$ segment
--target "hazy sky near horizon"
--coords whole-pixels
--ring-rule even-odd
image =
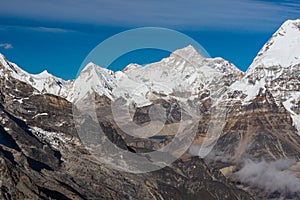
[[[118,33],[129,29],[148,26],[170,28],[186,34],[200,43],[212,57],[222,57],[232,62],[242,70],[246,70],[252,60],[263,45],[285,20],[300,18],[300,0],[273,0],[269,1],[263,0],[203,0],[199,1],[193,0],[182,1],[176,0],[167,0],[163,1],[153,0],[149,1],[145,0],[88,0],[66,0],[62,1],[56,0],[14,0],[6,1],[2,0],[0,10],[0,51],[10,60],[16,63],[24,69],[32,73],[38,73],[46,69],[55,75],[67,79],[75,78],[77,71],[86,55],[97,45],[104,40]],[[167,54],[152,51],[145,54],[130,55],[116,63],[111,69],[116,70],[122,69],[127,63],[136,62],[143,64],[159,60]]]

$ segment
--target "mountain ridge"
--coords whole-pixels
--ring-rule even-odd
[[[285,21],[281,27],[277,30],[259,52],[245,73],[241,72],[237,67],[222,58],[205,58],[197,52],[195,48],[190,45],[181,49],[176,50],[168,57],[154,63],[148,64],[143,67],[136,64],[130,64],[121,71],[114,72],[92,63],[87,64],[82,70],[74,81],[65,81],[52,75],[45,71],[35,75],[30,74],[21,69],[17,65],[6,60],[4,56],[0,54],[0,62],[6,71],[5,76],[10,75],[18,79],[31,85],[42,93],[48,93],[60,96],[72,102],[76,102],[94,92],[100,95],[104,95],[113,100],[120,98],[126,99],[128,103],[132,102],[137,104],[137,106],[145,106],[151,104],[152,99],[162,98],[163,94],[164,99],[177,98],[176,94],[184,92],[191,99],[197,98],[203,90],[208,90],[212,95],[224,92],[228,90],[232,93],[238,92],[237,100],[241,100],[245,104],[256,97],[261,89],[265,90],[268,88],[276,99],[277,104],[283,103],[289,111],[294,120],[295,126],[300,130],[300,115],[291,108],[296,106],[300,95],[296,90],[300,88],[295,79],[289,80],[295,89],[286,89],[280,93],[279,91],[283,90],[279,84],[283,84],[279,80],[288,76],[295,76],[299,73],[300,55],[298,55],[300,51],[300,19]],[[0,73],[4,73],[2,68]],[[277,90],[272,84],[277,86]]]

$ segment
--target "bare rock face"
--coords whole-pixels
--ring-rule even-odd
[[[233,107],[229,109],[226,120],[226,124],[223,130],[223,132],[214,151],[218,151],[234,160],[239,160],[246,157],[251,159],[262,158],[269,160],[277,160],[277,159],[290,157],[300,159],[298,154],[300,146],[300,138],[297,134],[297,129],[293,125],[292,119],[288,111],[282,105],[278,106],[270,92],[266,91],[261,93],[247,105],[236,103]]]

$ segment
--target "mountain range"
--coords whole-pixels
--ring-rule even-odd
[[[201,55],[191,46],[174,51],[170,56],[158,62],[146,65],[130,64],[121,71],[114,72],[91,63],[86,65],[75,80],[64,80],[51,75],[46,71],[35,75],[29,74],[0,54],[0,133],[0,195],[2,199],[300,199],[300,136],[300,20],[287,20],[262,48],[246,72],[241,71],[231,63],[221,58],[206,58]],[[173,142],[179,131],[183,138],[191,132],[180,127],[192,118],[195,126],[192,144],[174,163],[159,170],[143,174],[134,174],[113,169],[106,163],[94,162],[90,147],[98,145],[93,143],[94,138],[85,140],[78,132],[78,124],[85,128],[84,132],[90,131],[97,136],[97,129],[92,127],[99,125],[108,139],[122,149],[136,154],[157,150]],[[156,105],[165,110],[163,129],[156,129],[160,120]],[[114,104],[128,108],[128,115],[117,116],[122,110],[114,111]],[[140,134],[130,135],[127,130],[134,132],[136,124],[142,128]],[[156,132],[154,137],[142,138],[144,132]],[[92,109],[97,119],[85,117]],[[84,117],[78,123],[74,117],[74,112]],[[101,152],[106,152],[105,145],[96,148]],[[105,141],[101,135],[95,139]],[[170,152],[170,157],[177,157]]]

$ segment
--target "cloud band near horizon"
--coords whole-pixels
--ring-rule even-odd
[[[0,21],[2,25],[24,25],[21,20],[45,22],[54,22],[74,24],[86,24],[98,26],[102,25],[113,26],[138,27],[145,26],[157,26],[182,30],[201,29],[228,29],[251,30],[251,29],[262,30],[273,28],[287,19],[299,18],[300,2],[295,0],[275,0],[271,1],[259,0],[233,0],[229,1],[225,0],[204,0],[200,1],[188,0],[184,2],[177,0],[158,1],[136,0],[127,1],[119,0],[112,1],[108,0],[93,0],[89,1],[81,0],[71,0],[61,1],[57,0],[49,1],[29,0],[27,1],[17,0],[2,2],[0,9]],[[14,20],[4,20],[6,19],[16,19]],[[278,15],[282,16],[279,19]]]

